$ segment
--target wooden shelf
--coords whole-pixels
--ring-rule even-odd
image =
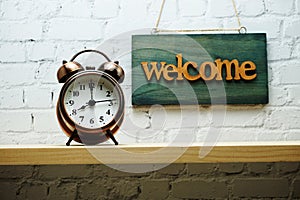
[[[155,163],[213,163],[236,162],[300,162],[300,141],[293,142],[266,142],[244,143],[218,143],[212,148],[198,144],[194,144],[188,147],[178,145],[174,146],[167,146],[167,144],[147,144],[127,145],[111,146],[113,145],[85,146],[70,146],[70,147],[54,145],[16,145],[12,146],[8,145],[0,145],[0,165],[33,165],[56,164],[132,164]],[[199,150],[202,152],[208,151],[209,153],[203,158],[199,157]]]

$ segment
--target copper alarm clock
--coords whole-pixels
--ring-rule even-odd
[[[104,142],[110,138],[117,145],[118,143],[114,137],[114,135],[118,130],[124,118],[124,96],[121,88],[119,84],[123,82],[124,78],[124,71],[119,65],[118,61],[112,62],[104,53],[97,50],[83,50],[74,55],[69,62],[63,61],[63,65],[58,69],[57,76],[59,83],[64,83],[60,93],[56,108],[58,121],[63,131],[69,138],[69,139],[66,145],[69,146],[72,140],[83,144],[92,145]],[[78,55],[88,52],[96,53],[104,57],[108,61],[97,67],[84,67],[75,60]]]

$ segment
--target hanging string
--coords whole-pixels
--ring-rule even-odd
[[[165,29],[160,29],[158,28],[161,18],[165,3],[166,0],[162,0],[162,5],[161,3],[160,11],[158,17],[156,21],[155,27],[153,30],[154,33],[163,32],[206,32],[225,31],[237,31],[240,33],[246,33],[247,31],[246,27],[242,26],[236,5],[235,0],[232,0],[232,2],[234,9],[235,15],[237,19],[238,25],[240,27],[236,28],[222,28],[204,29],[192,29],[194,30],[186,29],[177,30]]]

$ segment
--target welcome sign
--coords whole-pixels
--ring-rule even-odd
[[[213,34],[209,35],[136,35],[132,37],[132,105],[149,105],[158,104],[165,105],[188,104],[207,104],[216,103],[239,104],[264,104],[268,103],[268,87],[267,64],[266,41],[266,34]]]

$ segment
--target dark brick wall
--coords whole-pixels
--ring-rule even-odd
[[[85,199],[89,200],[96,199],[151,199],[155,200],[164,199],[174,200],[189,199],[250,199],[263,200],[272,199],[276,200],[285,199],[300,199],[300,171],[299,163],[228,163],[224,164],[173,164],[158,171],[140,174],[134,174],[117,171],[104,165],[59,165],[37,166],[0,166],[0,200],[19,199],[39,200],[48,199],[61,200]],[[144,167],[142,165],[133,167]]]

